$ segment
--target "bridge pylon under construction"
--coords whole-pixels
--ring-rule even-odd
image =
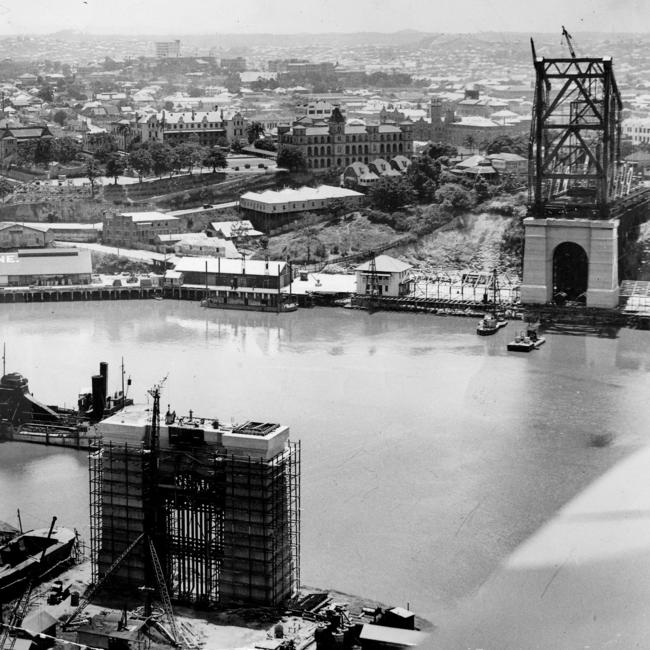
[[[529,216],[524,220],[525,236],[524,265],[520,299],[526,304],[574,301],[591,307],[616,308],[619,302],[620,265],[627,242],[636,236],[639,224],[645,220],[650,196],[650,190],[635,185],[633,167],[620,161],[621,118],[622,104],[610,57],[594,58],[546,58],[536,56],[533,44],[533,53],[536,81],[529,151]]]

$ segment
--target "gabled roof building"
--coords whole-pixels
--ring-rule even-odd
[[[373,291],[379,296],[389,296],[396,297],[407,295],[411,289],[411,281],[409,275],[412,265],[387,255],[380,255],[360,265],[355,269],[357,281],[357,294],[366,295],[371,295]]]
[[[53,135],[46,125],[35,125],[31,126],[12,127],[8,126],[0,133],[0,159],[3,163],[8,157],[13,155],[23,143],[32,141],[37,142],[52,139]]]
[[[306,161],[308,169],[317,173],[337,169],[343,169],[354,162],[368,163],[378,157],[390,157],[400,154],[410,159],[413,153],[412,122],[373,124],[348,124],[345,117],[338,108],[334,108],[328,120],[311,120],[304,117],[294,122],[291,127],[283,126],[278,127],[278,137],[280,144],[297,147],[302,153]]]
[[[239,112],[231,113],[220,110],[205,111],[195,111],[175,112],[163,111],[159,113],[145,115],[138,118],[137,126],[142,142],[156,141],[174,144],[188,139],[195,135],[202,146],[212,146],[218,143],[222,138],[226,138],[229,142],[245,139],[245,120]]]

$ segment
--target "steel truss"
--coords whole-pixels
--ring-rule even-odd
[[[535,58],[536,81],[529,155],[529,185],[534,216],[540,217],[549,215],[582,216],[589,218],[610,218],[609,204],[629,190],[628,171],[618,164],[620,157],[621,119],[622,103],[613,72],[611,58]]]

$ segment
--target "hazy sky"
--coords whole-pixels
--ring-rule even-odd
[[[272,32],[276,33],[377,31],[390,32],[409,28],[433,32],[517,31],[525,32],[559,32],[563,23],[570,32],[593,31],[650,32],[650,3],[646,0],[539,0],[535,3],[530,0],[383,0],[188,0],[0,0],[0,33],[47,33],[64,29],[82,30],[95,33],[164,34]]]

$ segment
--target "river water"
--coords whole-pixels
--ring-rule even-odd
[[[376,313],[322,308],[281,315],[200,309],[195,303],[155,301],[4,305],[0,311],[1,338],[7,345],[7,371],[19,371],[29,378],[31,391],[41,402],[72,405],[102,360],[109,361],[109,387],[119,389],[121,357],[133,382],[129,395],[144,402],[147,389],[166,376],[161,407],[234,421],[253,419],[284,423],[302,443],[302,582],[307,585],[328,587],[411,608],[439,624],[477,589],[515,548],[599,475],[648,441],[647,396],[650,392],[650,333],[622,329],[616,338],[549,334],[542,350],[529,354],[506,353],[505,344],[518,327],[513,323],[493,337],[477,337],[474,320],[399,313]],[[16,523],[16,508],[20,508],[25,526],[47,526],[52,515],[88,535],[88,483],[85,453],[17,443],[0,444],[0,519]],[[612,435],[612,443],[605,447],[593,445],[593,433]]]

